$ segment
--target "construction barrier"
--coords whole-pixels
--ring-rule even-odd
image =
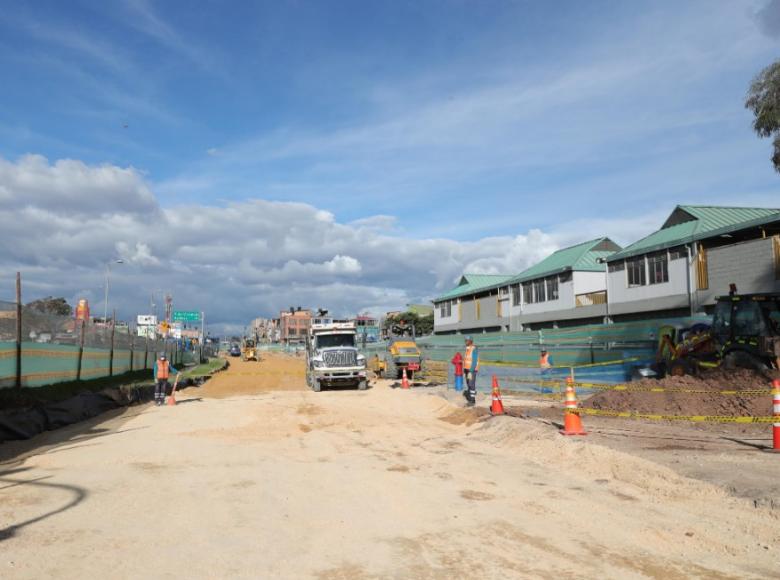
[[[685,415],[668,415],[636,412],[632,411],[617,411],[579,407],[576,412],[580,414],[636,419],[659,420],[672,421],[677,420],[681,421],[698,422],[737,423],[772,423],[776,418],[771,416],[761,417],[731,416],[707,416]]]

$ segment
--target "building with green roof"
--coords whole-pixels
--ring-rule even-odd
[[[780,292],[780,209],[712,206],[678,205],[658,230],[624,248],[605,237],[587,241],[555,252],[540,262],[515,275],[464,274],[455,287],[433,300],[436,334],[523,330],[597,323],[601,321],[676,317],[711,311],[717,296],[726,293],[733,282],[741,293]]]
[[[780,291],[780,209],[709,206],[678,205],[672,212],[660,229],[608,257],[608,292],[610,317],[616,320],[627,320],[639,318],[677,316],[710,311],[717,296],[728,292],[730,283],[736,284],[739,291],[744,293]]]
[[[605,316],[606,282],[603,260],[621,248],[610,239],[603,237],[558,250],[540,262],[515,275],[490,275],[464,274],[454,288],[434,300],[435,332],[441,334],[457,332],[465,333],[531,329],[546,326],[563,326],[601,322]]]

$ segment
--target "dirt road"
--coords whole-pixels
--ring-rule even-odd
[[[0,578],[184,578],[308,578],[331,579],[390,578],[771,578],[780,570],[780,523],[775,512],[758,508],[713,486],[679,476],[669,468],[583,440],[565,439],[543,421],[501,417],[484,421],[431,392],[393,390],[381,384],[369,390],[314,393],[303,387],[301,360],[272,356],[258,363],[236,363],[203,388],[183,391],[178,407],[135,407],[124,415],[47,434],[39,440],[3,449],[4,455],[24,453],[0,464]]]

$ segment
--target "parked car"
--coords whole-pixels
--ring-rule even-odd
[[[239,357],[243,354],[242,353],[240,346],[238,344],[234,344],[230,346],[229,355],[232,357]]]

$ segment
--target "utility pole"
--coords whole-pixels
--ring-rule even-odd
[[[16,278],[16,367],[15,386],[17,389],[21,389],[22,367],[22,309],[21,286],[21,273],[17,271]]]

